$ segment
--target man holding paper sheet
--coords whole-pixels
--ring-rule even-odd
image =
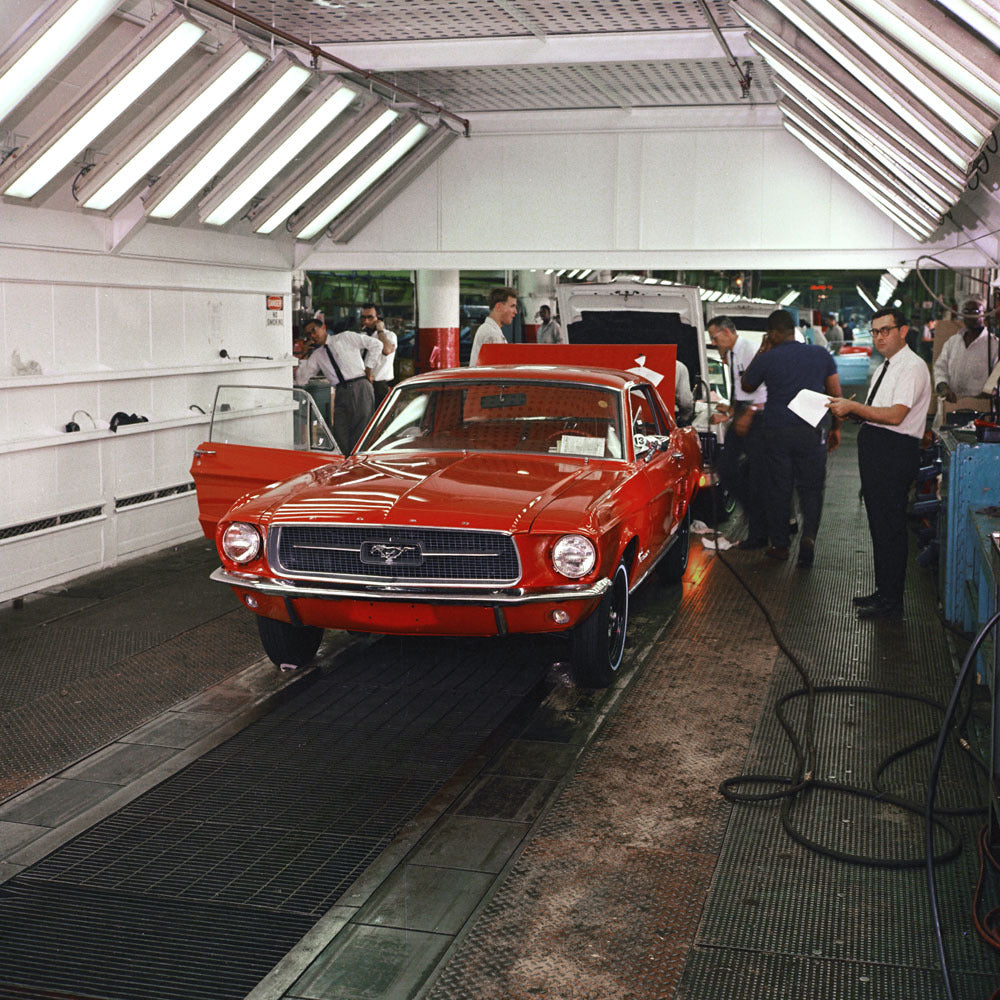
[[[920,450],[931,393],[930,377],[926,363],[906,345],[907,325],[901,312],[889,307],[876,312],[872,322],[873,344],[885,360],[877,371],[865,402],[838,398],[830,400],[829,409],[839,417],[853,417],[864,421],[858,435],[858,457],[862,491],[872,540],[875,581],[875,592],[853,598],[859,618],[899,620],[903,617],[903,599],[908,548],[906,529],[906,507],[910,487],[919,467]]]
[[[840,441],[840,418],[835,413],[830,427],[825,419],[813,424],[799,413],[810,414],[808,393],[797,400],[802,390],[840,397],[841,390],[834,359],[826,349],[794,340],[795,324],[790,312],[779,309],[769,315],[767,333],[756,356],[743,374],[742,388],[750,393],[763,384],[767,388],[767,399],[761,414],[765,439],[764,451],[770,478],[768,497],[768,530],[770,546],[764,553],[767,557],[781,561],[788,560],[790,539],[789,524],[793,489],[797,489],[804,524],[799,545],[798,564],[806,568],[813,563],[815,543],[822,511],[827,451],[836,449]],[[804,411],[801,405],[803,398],[807,402]]]

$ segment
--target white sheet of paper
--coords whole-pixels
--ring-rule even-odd
[[[812,426],[817,426],[824,416],[829,412],[827,405],[831,398],[826,394],[802,388],[788,404],[789,409]]]
[[[651,381],[653,385],[657,387],[664,377],[663,374],[649,368],[645,367],[646,355],[641,355],[634,360],[638,366],[627,370],[630,373],[640,375]]]

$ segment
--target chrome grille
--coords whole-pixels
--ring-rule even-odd
[[[274,568],[285,575],[365,580],[401,580],[423,582],[460,582],[510,585],[519,579],[520,571],[517,551],[511,536],[498,532],[382,526],[326,525],[285,525],[272,529],[270,558]]]

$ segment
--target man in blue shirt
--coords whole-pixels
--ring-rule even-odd
[[[770,545],[764,555],[785,562],[789,555],[790,534],[789,526],[793,488],[797,489],[804,524],[798,554],[798,565],[807,567],[813,564],[815,543],[821,516],[825,481],[826,453],[840,444],[840,418],[834,415],[831,426],[825,419],[815,428],[791,410],[788,405],[803,388],[840,398],[841,391],[835,363],[829,352],[823,348],[796,341],[794,320],[788,311],[778,309],[768,316],[768,331],[758,353],[744,373],[741,387],[750,393],[763,384],[767,390],[767,399],[761,414],[765,442],[764,451],[770,478],[768,501],[768,530]]]

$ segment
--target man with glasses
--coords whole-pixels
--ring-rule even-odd
[[[382,347],[382,354],[374,369],[372,379],[374,394],[374,406],[376,410],[388,393],[393,381],[395,353],[398,345],[398,338],[395,333],[387,329],[374,303],[370,302],[363,304],[360,311],[361,327],[360,332],[379,340]]]
[[[873,550],[875,586],[874,592],[852,598],[860,619],[903,619],[903,599],[908,548],[906,510],[909,490],[919,467],[920,447],[931,395],[930,378],[926,363],[906,345],[907,326],[903,314],[891,307],[875,312],[871,328],[874,347],[885,359],[876,373],[865,402],[840,398],[830,399],[829,408],[839,417],[851,417],[864,422],[858,433],[858,457],[862,494],[866,509]]]
[[[964,331],[952,335],[944,344],[934,366],[934,381],[936,393],[948,402],[955,403],[959,397],[971,397],[983,394],[984,384],[998,360],[998,339],[984,328],[984,303],[977,299],[970,299],[964,304],[961,317],[964,323]]]

